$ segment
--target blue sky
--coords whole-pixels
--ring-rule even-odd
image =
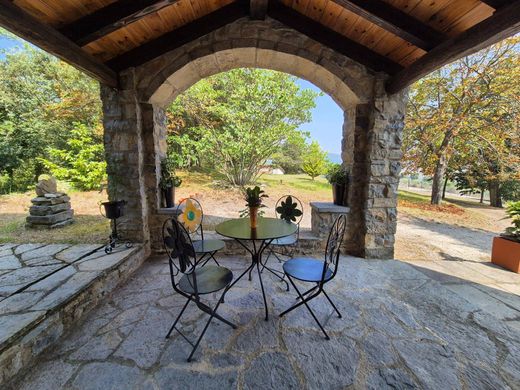
[[[300,129],[309,131],[312,139],[317,141],[326,152],[337,154],[341,154],[341,145],[343,118],[343,113],[339,107],[330,96],[323,94],[323,96],[318,97],[316,101],[316,106],[312,113],[312,122],[302,125]],[[8,49],[16,47],[18,43],[16,41],[3,38],[0,38],[0,49]],[[311,89],[319,92],[320,89],[306,80],[298,79],[298,84],[303,88]]]

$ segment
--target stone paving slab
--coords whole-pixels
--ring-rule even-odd
[[[310,303],[319,318],[326,324],[331,340],[324,339],[313,319],[303,307],[281,318],[276,315],[295,302],[294,291],[286,292],[282,285],[267,274],[264,279],[271,314],[268,322],[264,321],[257,276],[252,281],[242,280],[231,290],[219,310],[220,314],[238,324],[236,331],[219,322],[211,323],[192,364],[185,361],[191,347],[179,336],[164,337],[177,313],[181,310],[184,300],[172,290],[167,262],[162,256],[150,259],[122,286],[105,299],[101,305],[90,313],[84,322],[41,358],[39,363],[20,382],[11,384],[13,389],[317,389],[509,389],[520,389],[520,329],[511,326],[520,316],[520,296],[500,290],[494,296],[489,287],[452,277],[447,285],[418,266],[396,261],[370,261],[342,256],[337,277],[326,287],[344,317],[339,319],[323,296]],[[179,325],[191,339],[201,330],[207,316],[189,305]],[[247,261],[237,257],[225,257],[219,262],[237,274],[248,265]],[[497,302],[508,305],[508,318],[496,309]],[[215,304],[215,296],[209,295],[208,302]]]
[[[144,261],[145,255],[141,244],[130,248],[120,247],[109,254],[105,254],[103,246],[81,245],[7,244],[0,246],[0,252],[9,254],[0,258],[0,268],[14,263],[13,258],[19,262],[20,266],[0,275],[0,386],[33,361],[33,359],[55,342],[86,312],[95,306],[100,298],[109,292],[125,279]],[[111,345],[105,338],[103,344]]]

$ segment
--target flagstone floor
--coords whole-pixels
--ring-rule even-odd
[[[326,341],[305,309],[298,309],[281,319],[276,315],[294,302],[294,291],[286,292],[280,283],[266,275],[265,281],[271,314],[269,321],[263,320],[263,305],[257,278],[250,282],[245,277],[228,294],[219,312],[240,325],[234,330],[218,322],[212,323],[192,363],[187,363],[188,345],[179,335],[166,340],[165,335],[184,301],[172,291],[166,258],[156,257],[146,262],[125,285],[115,291],[75,329],[42,358],[14,388],[21,389],[317,389],[371,388],[488,389],[520,388],[520,296],[502,291],[495,297],[510,311],[497,316],[490,304],[494,291],[491,287],[473,286],[473,282],[453,277],[448,280],[435,276],[436,271],[397,261],[368,261],[342,256],[338,276],[330,284],[328,290],[344,315],[337,319],[324,297],[310,303],[320,318],[326,320],[331,340]],[[206,319],[192,304],[180,326],[193,337],[200,330]],[[227,257],[220,262],[237,273],[246,267],[246,259]],[[477,289],[481,293],[473,299],[471,294],[457,294],[465,288],[447,288],[457,284]]]

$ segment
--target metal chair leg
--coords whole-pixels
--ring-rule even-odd
[[[167,340],[170,337],[171,333],[180,319],[182,315],[187,307],[191,300],[191,299],[188,298],[186,302],[178,316],[174,322],[166,336]]]
[[[336,312],[338,316],[338,318],[342,318],[342,316],[341,314],[334,303],[333,302],[324,289],[323,288],[323,292],[325,296]]]
[[[317,293],[306,298],[304,298],[298,289],[293,281],[289,275],[288,278],[301,300],[302,301],[294,305],[287,310],[280,314],[280,318],[281,317],[291,311],[300,306],[304,304],[319,327],[327,340],[330,340],[330,338],[318,319],[310,307],[307,302],[318,296],[322,290],[317,292]]]
[[[210,255],[210,256],[217,265],[217,266],[221,266],[220,265],[214,256],[216,253],[217,252],[212,252]]]
[[[315,289],[319,287],[319,284],[317,284],[317,285],[308,290],[303,293],[302,292],[302,296],[304,296],[310,293],[315,290]],[[297,300],[298,300],[301,298],[299,297],[294,298]]]
[[[215,307],[212,311],[208,320],[205,326],[195,344],[193,347],[192,351],[187,359],[188,362],[191,362],[192,358],[202,339],[210,324],[214,317],[216,317],[216,312],[218,308],[222,302],[222,299],[226,291],[224,291],[217,303]],[[219,319],[223,320],[235,329],[236,329],[236,325],[235,325],[231,323],[219,316],[220,317]]]

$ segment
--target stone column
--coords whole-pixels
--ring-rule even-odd
[[[149,207],[146,190],[145,145],[142,133],[150,130],[143,123],[143,107],[138,103],[133,75],[131,71],[121,78],[122,89],[118,90],[109,88],[105,86],[101,86],[101,97],[103,104],[104,143],[109,187],[108,192],[110,200],[124,200],[128,202],[125,208],[124,216],[118,220],[118,228],[123,238],[145,244],[145,248],[149,249],[150,236],[148,222]],[[145,109],[144,116],[149,115]]]
[[[394,258],[394,236],[396,231],[397,217],[397,190],[399,182],[402,134],[407,94],[406,92],[393,95],[386,94],[384,87],[384,78],[377,78],[374,102],[368,104],[358,105],[356,109],[354,153],[354,161],[352,171],[352,180],[349,194],[351,210],[350,227],[351,235],[347,249],[353,254],[369,258]]]

